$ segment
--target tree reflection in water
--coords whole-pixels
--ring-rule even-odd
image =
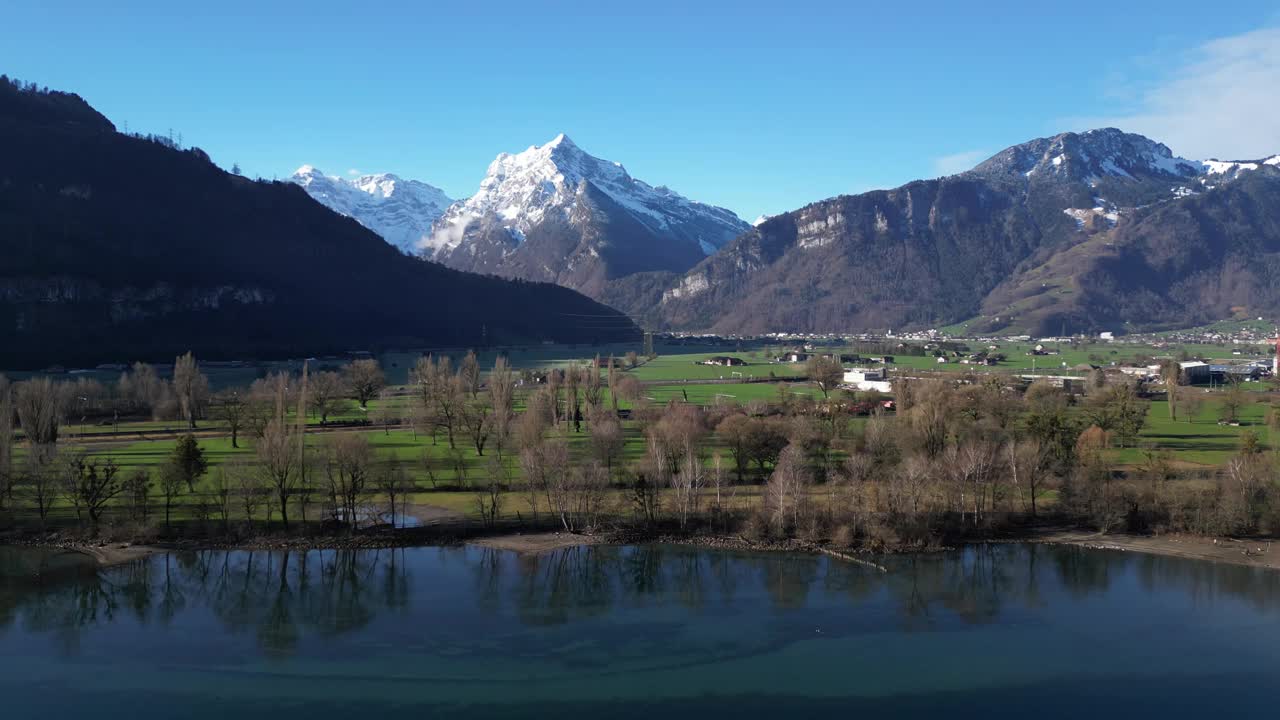
[[[555,628],[600,621],[619,609],[679,609],[671,622],[722,617],[748,602],[766,603],[777,617],[849,612],[881,602],[902,631],[925,630],[937,623],[989,624],[1017,611],[1045,608],[1059,595],[1076,598],[1107,593],[1120,577],[1147,591],[1181,589],[1201,605],[1233,597],[1259,609],[1280,609],[1280,573],[1251,568],[1054,546],[986,545],[948,553],[883,558],[890,571],[883,574],[825,557],[712,551],[674,546],[651,545],[631,547],[592,546],[524,556],[480,547],[449,550],[433,548],[304,551],[210,551],[170,553],[99,571],[79,556],[10,548],[0,549],[0,633],[15,628],[52,637],[61,654],[76,655],[86,631],[127,619],[138,624],[169,625],[197,612],[208,615],[225,634],[250,639],[266,657],[290,657],[304,645],[355,634],[383,618],[420,635],[422,646],[449,640],[454,624],[495,628],[510,637],[521,628]],[[654,622],[634,629],[631,652],[638,656],[673,637]],[[512,655],[538,651],[511,641]],[[601,651],[595,659],[607,663],[609,655]]]

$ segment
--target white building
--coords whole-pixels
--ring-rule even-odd
[[[845,368],[843,379],[844,384],[861,391],[876,391],[886,393],[891,392],[892,387],[885,370],[881,368],[872,369],[864,368]]]

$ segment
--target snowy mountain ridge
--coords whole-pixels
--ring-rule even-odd
[[[288,179],[300,186],[315,199],[338,213],[351,217],[381,236],[390,244],[408,254],[417,254],[430,234],[431,226],[453,202],[442,190],[424,182],[404,179],[389,173],[368,174],[350,179],[327,175],[311,165],[303,165]]]
[[[1103,128],[1081,132],[1068,132],[1045,138],[1041,138],[1007,148],[974,168],[969,173],[988,177],[999,176],[1014,178],[1019,176],[1027,182],[1042,182],[1046,180],[1083,181],[1092,187],[1107,179],[1130,180],[1196,180],[1205,184],[1224,178],[1231,179],[1243,172],[1269,168],[1280,169],[1280,155],[1248,161],[1192,160],[1174,155],[1166,145],[1137,134],[1127,133],[1114,128]]]

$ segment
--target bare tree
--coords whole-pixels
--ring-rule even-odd
[[[214,508],[222,522],[224,533],[229,529],[231,504],[235,480],[233,473],[228,467],[224,466],[216,469],[213,474],[210,489],[214,504]]]
[[[343,371],[343,376],[350,394],[358,403],[362,409],[367,408],[368,401],[376,397],[386,384],[386,378],[377,360],[369,358],[356,360],[345,367]]]
[[[565,386],[567,390],[566,405],[566,429],[572,424],[574,432],[581,432],[581,419],[580,396],[581,374],[577,366],[570,366],[565,373]]]
[[[946,464],[953,482],[957,500],[951,509],[959,509],[962,523],[970,511],[975,527],[981,522],[989,506],[993,503],[994,481],[1000,471],[1002,454],[998,445],[987,440],[973,440],[949,448],[946,455]]]
[[[42,526],[46,524],[48,514],[56,502],[59,491],[57,445],[36,446],[28,455],[22,479],[26,494],[37,510]]]
[[[375,475],[376,484],[378,491],[385,495],[388,501],[391,523],[393,527],[397,527],[397,503],[400,503],[400,512],[401,518],[407,511],[408,502],[415,487],[398,459],[393,457],[389,462],[385,463],[380,467]]]
[[[564,497],[569,491],[567,474],[569,470],[567,445],[563,441],[557,440],[543,440],[523,448],[520,454],[520,464],[529,492],[529,503],[535,521],[538,514],[538,496],[542,495],[546,499],[548,508],[554,513],[565,511],[570,502]],[[567,519],[561,516],[562,522]]]
[[[616,415],[601,407],[597,407],[592,413],[589,421],[590,443],[593,455],[605,468],[608,473],[612,474],[615,462],[622,450],[625,440],[621,424]]]
[[[257,441],[256,451],[266,484],[274,490],[283,526],[288,529],[288,503],[299,481],[301,471],[302,447],[299,435],[286,419],[283,390],[279,390],[276,401],[276,412],[265,428],[262,437]]]
[[[719,439],[726,444],[733,459],[738,483],[743,483],[746,470],[751,458],[750,431],[754,420],[742,414],[734,413],[724,418],[716,428],[716,432]]]
[[[358,528],[359,510],[365,498],[368,487],[372,485],[373,451],[364,435],[356,433],[342,433],[329,436],[324,448],[325,470],[328,479],[331,513],[335,520],[348,522],[353,529]]]
[[[345,400],[345,385],[342,378],[338,373],[330,371],[323,371],[310,375],[308,385],[308,404],[310,411],[318,416],[322,425],[327,423],[329,416],[340,411]]]
[[[806,373],[810,382],[814,383],[823,394],[824,399],[828,398],[830,393],[839,386],[843,379],[843,368],[838,358],[824,355],[814,355],[806,362]]]
[[[1239,414],[1242,407],[1246,404],[1247,400],[1244,389],[1238,381],[1230,380],[1226,388],[1221,394],[1219,418],[1221,422],[1234,423],[1239,422]]]
[[[417,396],[425,411],[424,415],[430,418],[438,428],[444,429],[451,449],[456,447],[455,432],[459,427],[465,395],[460,379],[453,374],[449,358],[445,356],[436,361],[431,357],[420,358],[413,372],[413,381],[416,386]]]
[[[276,372],[253,382],[249,390],[244,423],[245,428],[255,439],[260,439],[268,423],[276,417],[278,404],[283,403],[284,407],[296,407],[300,381],[283,372]]]
[[[685,528],[690,518],[698,512],[702,489],[707,481],[707,473],[701,458],[693,448],[688,447],[678,473],[672,474],[671,479],[678,522],[681,528]]]
[[[1175,360],[1169,360],[1162,364],[1160,369],[1161,377],[1166,388],[1168,408],[1171,420],[1177,421],[1177,404],[1179,392],[1179,387],[1182,383],[1183,376],[1180,363]]]
[[[535,452],[525,451],[521,455],[522,465],[533,471],[539,486],[545,488],[548,507],[559,519],[564,529],[570,532],[576,532],[594,523],[599,510],[599,503],[606,486],[607,472],[598,464],[593,462],[570,467],[567,443],[562,440],[553,440],[545,443]]]
[[[47,377],[41,377],[18,383],[14,389],[14,403],[21,427],[33,449],[53,447],[57,443],[66,403],[66,395],[61,386]]]
[[[937,457],[944,451],[955,415],[950,384],[941,381],[931,380],[920,383],[917,399],[911,409],[905,413],[907,423],[921,448],[931,457]]]
[[[469,350],[461,362],[459,368],[459,374],[465,394],[474,400],[479,393],[481,385],[481,372],[478,360],[474,350]]]
[[[514,420],[515,392],[515,377],[509,366],[506,358],[499,356],[495,361],[494,366],[488,377],[487,386],[491,411],[491,425],[492,440],[497,455],[501,458],[511,434],[511,426]]]
[[[141,522],[146,522],[149,514],[150,507],[149,503],[152,483],[149,473],[144,468],[137,468],[128,475],[123,482],[123,487],[122,491],[132,519]]]
[[[1204,404],[1203,396],[1197,389],[1190,387],[1178,388],[1179,399],[1178,402],[1181,414],[1188,423],[1194,422],[1201,412]]]
[[[170,412],[178,406],[171,385],[161,379],[153,366],[137,361],[128,373],[122,376],[120,383],[122,394],[127,394],[135,408],[149,413],[154,421],[173,416]]]
[[[587,410],[588,417],[600,407],[602,391],[600,368],[601,358],[597,355],[591,368],[583,373],[583,395]]]
[[[231,444],[233,448],[239,448],[238,441],[241,430],[246,426],[251,409],[249,405],[250,401],[248,391],[240,388],[234,388],[221,391],[212,396],[210,404],[210,414],[215,420],[224,423],[231,435]]]
[[[488,482],[475,485],[476,501],[476,507],[486,527],[495,527],[501,514],[503,490],[510,480],[508,468],[500,455],[495,453],[488,459]]]
[[[263,474],[259,468],[241,465],[233,474],[238,488],[240,502],[244,512],[245,520],[250,523],[254,520],[260,508],[269,503],[270,488],[264,481]]]
[[[165,528],[171,528],[171,513],[174,503],[187,487],[187,479],[182,470],[180,464],[169,462],[161,467],[159,478],[159,487],[164,503],[165,521]]]
[[[799,527],[801,513],[807,498],[807,490],[810,480],[810,473],[805,463],[804,452],[801,448],[789,444],[782,452],[766,487],[765,504],[772,525],[779,531]]]
[[[642,386],[639,380],[635,376],[627,374],[616,381],[616,395],[629,402],[634,403],[638,402],[641,398]]]
[[[378,403],[370,414],[370,420],[376,425],[381,425],[385,435],[389,435],[390,426],[401,421],[400,413],[393,403],[391,392],[386,388],[378,393]]]
[[[619,409],[618,405],[619,391],[618,383],[619,377],[617,370],[617,362],[613,356],[610,356],[608,362],[607,381],[613,413],[617,415]]]
[[[550,400],[549,407],[551,414],[551,422],[552,426],[558,426],[561,417],[560,406],[560,392],[564,379],[564,372],[558,369],[552,367],[547,373],[547,378],[546,387],[548,399]]]
[[[460,423],[469,437],[478,456],[483,456],[486,443],[489,437],[492,425],[491,420],[489,399],[483,395],[476,395],[467,400],[465,395],[461,404]]]
[[[207,377],[200,372],[196,361],[192,353],[188,352],[175,360],[172,384],[174,393],[177,398],[182,416],[187,420],[189,429],[195,429],[197,418],[202,416],[208,401],[209,386]]]
[[[79,521],[82,511],[88,514],[90,525],[97,528],[106,504],[121,492],[123,486],[118,478],[120,469],[110,457],[100,464],[96,458],[90,458],[81,450],[64,455],[60,470],[64,495],[76,512]]]

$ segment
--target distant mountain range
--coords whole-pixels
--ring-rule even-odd
[[[169,139],[123,134],[77,95],[25,87],[0,76],[0,283],[0,368],[172,358],[188,349],[205,358],[276,357],[392,347],[459,346],[543,341],[588,342],[638,337],[638,329],[621,314],[572,291],[549,284],[510,281],[461,272],[403,255],[360,224],[326,209],[293,184],[252,180],[220,170],[199,148],[181,149]],[[383,198],[399,198],[401,183],[385,178],[368,183],[386,188]],[[334,193],[359,190],[334,185]]]
[[[76,95],[23,88],[5,79],[0,91],[0,363],[11,365],[164,356],[186,349],[217,356],[274,355],[391,346],[633,338],[639,330],[618,309],[650,328],[742,334],[912,329],[962,324],[972,332],[1045,333],[1185,327],[1233,317],[1280,317],[1280,156],[1230,161],[1181,159],[1159,142],[1111,128],[1038,139],[1008,148],[964,173],[821,201],[748,224],[733,213],[632,178],[621,165],[589,155],[566,137],[495,159],[475,196],[455,202],[431,185],[386,174],[344,179],[304,166],[286,183],[254,181],[221,171],[198,149],[183,150],[165,138],[125,135]]]
[[[729,210],[692,201],[663,186],[654,187],[629,175],[622,165],[590,155],[562,134],[551,141],[516,154],[502,153],[491,163],[478,191],[470,198],[453,203],[441,213],[433,203],[419,202],[411,212],[406,201],[390,208],[395,192],[386,197],[363,189],[376,184],[364,178],[350,182],[318,175],[306,165],[292,178],[320,202],[361,222],[400,248],[412,247],[427,257],[457,269],[522,279],[554,282],[596,297],[606,297],[611,284],[621,278],[652,271],[683,273],[750,226]],[[420,186],[435,191],[434,200],[444,195],[425,183]]]
[[[936,327],[959,323],[981,332],[1117,331],[1182,326],[1238,316],[1280,314],[1276,285],[1280,156],[1241,161],[1187,160],[1151,139],[1109,128],[1037,139],[1004,150],[967,172],[884,190],[833,198],[747,224],[730,211],[687,200],[672,191],[635,180],[619,165],[587,154],[563,135],[518,154],[499,154],[475,195],[442,208],[444,194],[423,183],[433,201],[406,202],[370,188],[407,185],[391,175],[348,181],[320,176],[306,168],[293,178],[320,201],[378,231],[392,243],[459,269],[552,282],[580,290],[655,328],[740,334]]]
[[[964,322],[974,332],[1122,331],[1196,325],[1234,316],[1280,315],[1280,156],[1248,161],[1192,161],[1177,157],[1163,144],[1112,128],[1034,140],[1002,151],[970,171],[953,176],[913,182],[902,187],[828,199],[765,220],[684,274],[633,285],[631,295],[606,299],[651,326],[730,333],[925,328]]]

